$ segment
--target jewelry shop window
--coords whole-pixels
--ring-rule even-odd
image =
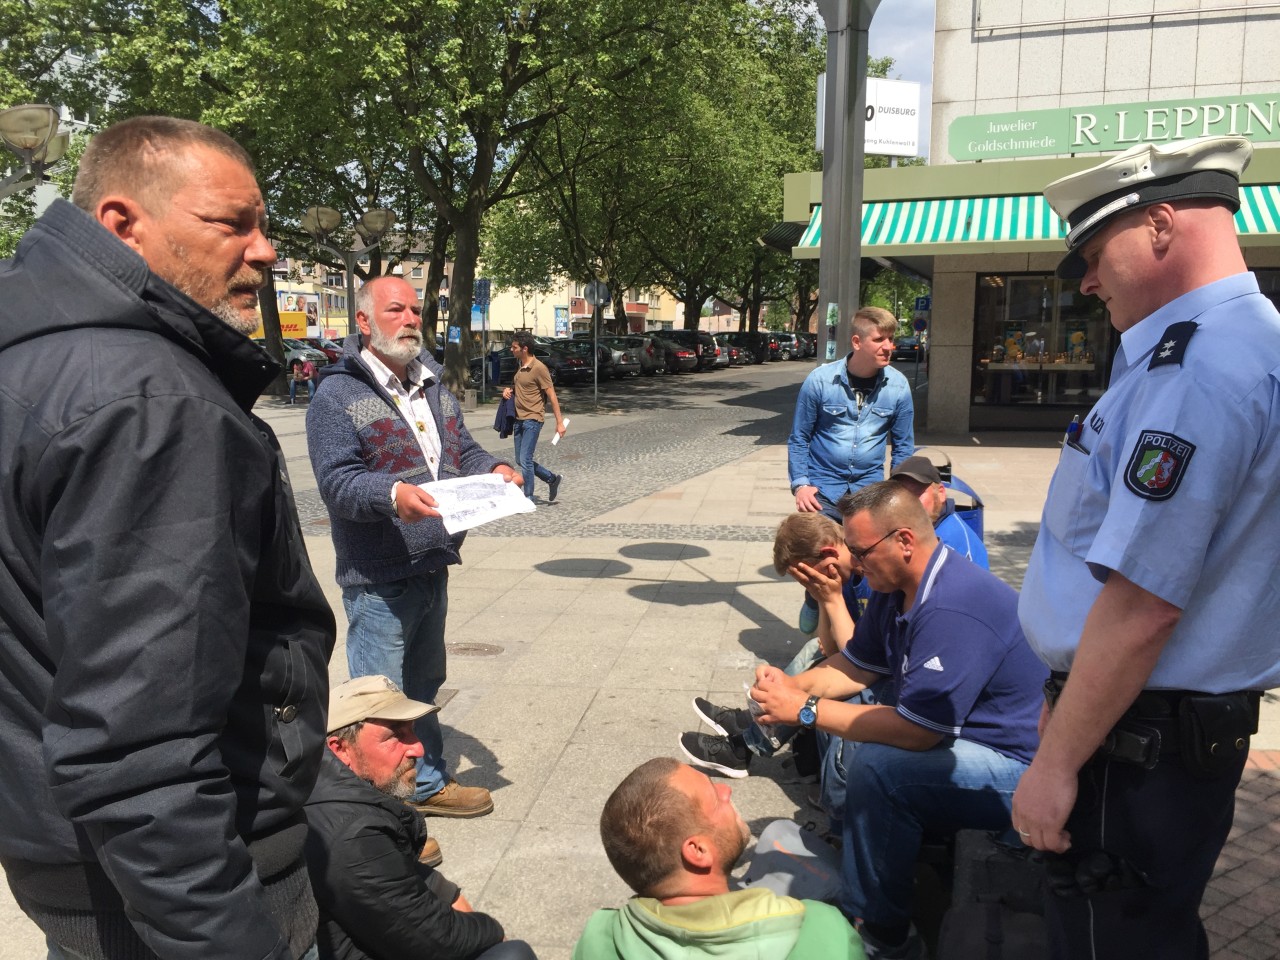
[[[1105,389],[1116,336],[1109,323],[1105,306],[1097,297],[1081,295],[1077,281],[1061,281],[1051,275],[978,274],[975,313],[974,360],[971,398],[974,405],[1092,405]]]

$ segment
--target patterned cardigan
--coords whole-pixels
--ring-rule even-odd
[[[328,510],[337,560],[336,582],[342,587],[390,582],[462,562],[459,551],[466,534],[448,535],[438,517],[407,523],[395,517],[390,491],[396,481],[415,483],[489,472],[503,462],[484,451],[468,432],[458,400],[440,384],[443,369],[425,352],[418,358],[434,377],[425,394],[441,438],[440,476],[433,476],[412,429],[386,390],[379,385],[359,355],[359,336],[350,336],[344,344],[344,354],[335,365],[322,370],[318,388],[307,412],[308,449],[320,493]]]

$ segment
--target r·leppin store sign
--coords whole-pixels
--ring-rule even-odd
[[[1256,142],[1280,141],[1280,93],[1157,102],[1076,107],[962,117],[953,120],[948,130],[948,149],[953,160],[962,161],[1031,156],[1120,151],[1135,143],[1172,141],[1208,135],[1242,135]]]

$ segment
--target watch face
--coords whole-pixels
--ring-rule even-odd
[[[811,706],[805,705],[799,712],[798,718],[801,724],[807,727],[812,726],[816,721],[816,712]]]

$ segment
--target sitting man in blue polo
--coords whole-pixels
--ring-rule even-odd
[[[764,707],[761,723],[803,724],[849,742],[844,753],[847,776],[842,825],[844,887],[839,905],[847,917],[859,919],[868,957],[922,957],[923,947],[910,925],[914,864],[922,838],[967,829],[1009,828],[1011,797],[1038,744],[1037,728],[1046,671],[1027,645],[1017,618],[1017,594],[1012,588],[940,542],[920,501],[896,481],[873,484],[847,498],[844,524],[846,544],[874,593],[853,637],[842,651],[794,678],[773,666],[759,667],[751,696]],[[851,696],[873,692],[876,702],[846,703]]]

